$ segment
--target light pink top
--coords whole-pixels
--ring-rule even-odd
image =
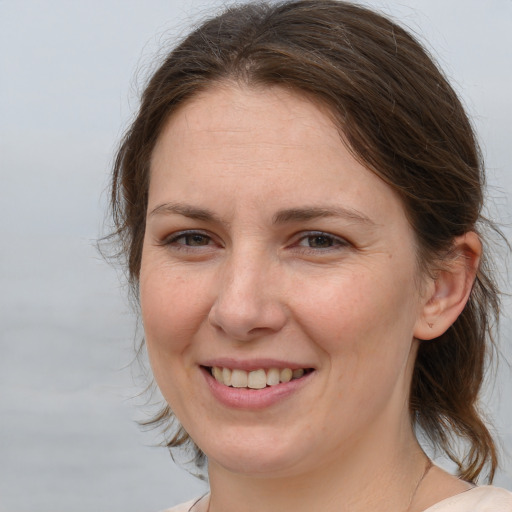
[[[477,487],[444,500],[428,508],[423,512],[512,512],[512,493],[504,489],[490,486]],[[209,500],[208,495],[200,499],[195,499],[167,510],[164,512],[207,512]]]

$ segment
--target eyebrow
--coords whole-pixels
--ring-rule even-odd
[[[358,210],[339,207],[301,207],[281,210],[274,215],[272,220],[274,224],[282,224],[294,222],[303,222],[317,219],[330,217],[341,218],[372,226],[376,226],[375,222]],[[196,220],[220,223],[223,223],[222,219],[210,210],[181,203],[175,203],[171,202],[159,205],[149,212],[149,217],[156,215],[170,215],[177,214]]]
[[[210,210],[204,208],[200,208],[185,204],[179,203],[166,203],[159,205],[149,212],[148,218],[157,215],[167,215],[178,214],[192,219],[204,221],[212,221],[220,223],[221,219]]]
[[[341,218],[372,226],[376,226],[375,222],[358,210],[339,207],[305,207],[303,208],[295,208],[282,210],[276,213],[273,218],[273,223],[278,224],[293,222],[297,222],[313,220],[320,218],[326,218],[330,217]]]

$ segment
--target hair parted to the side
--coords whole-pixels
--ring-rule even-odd
[[[118,240],[127,265],[131,286],[137,291],[146,216],[151,153],[166,121],[181,104],[217,83],[235,82],[249,86],[281,86],[300,92],[327,106],[354,155],[399,194],[417,238],[420,269],[435,273],[436,266],[449,251],[454,238],[472,230],[482,235],[482,211],[484,183],[483,165],[474,132],[459,99],[428,53],[409,33],[383,15],[354,4],[333,0],[301,0],[233,6],[202,24],[171,51],[145,88],[138,114],[121,143],[114,165],[112,185],[112,210],[116,229],[112,236]],[[433,443],[458,465],[460,477],[473,482],[487,466],[490,482],[497,467],[497,451],[492,437],[480,414],[478,400],[488,357],[493,345],[492,334],[499,312],[499,295],[485,251],[467,306],[452,327],[437,339],[420,344],[410,394],[411,419]],[[174,418],[168,405],[148,423],[167,428],[169,448],[191,444],[195,449],[197,464],[203,456]],[[456,449],[462,439],[466,451]]]

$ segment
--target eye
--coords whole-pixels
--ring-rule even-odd
[[[196,234],[181,235],[175,242],[182,243],[183,245],[194,246],[204,246],[210,243],[211,239],[205,235],[196,233]]]
[[[333,246],[335,242],[333,238],[329,236],[323,235],[311,235],[301,240],[300,245],[306,245],[311,248],[315,248],[320,249],[327,248]]]
[[[321,232],[313,232],[305,235],[300,238],[297,244],[299,247],[303,247],[309,249],[317,250],[334,249],[338,247],[343,247],[351,245],[347,241],[342,238],[327,233]]]
[[[164,241],[164,245],[171,245],[189,247],[202,247],[211,245],[213,242],[211,237],[201,232],[193,231],[183,232],[177,233],[168,238]]]

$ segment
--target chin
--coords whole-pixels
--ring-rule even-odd
[[[263,457],[261,451],[257,453],[225,453],[214,459],[209,458],[209,464],[213,463],[222,467],[225,471],[254,478],[289,476],[297,472],[297,461],[290,457],[276,457],[275,454],[267,454]]]
[[[305,444],[301,441],[294,440],[290,435],[283,439],[283,430],[276,436],[265,433],[246,435],[241,438],[235,435],[227,436],[223,439],[217,438],[215,444],[209,443],[203,450],[207,456],[210,464],[217,465],[230,472],[253,477],[282,476],[289,475],[301,470],[299,469],[309,458],[301,449]]]

